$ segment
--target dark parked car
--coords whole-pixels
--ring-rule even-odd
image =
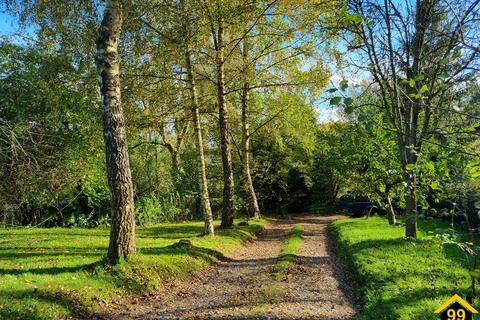
[[[379,208],[372,203],[367,197],[358,196],[356,197],[350,193],[346,193],[340,197],[339,201],[339,205],[342,209],[346,209],[353,217],[360,217],[366,215],[370,213],[379,213]]]

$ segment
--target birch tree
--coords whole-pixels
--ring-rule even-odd
[[[202,19],[199,1],[180,1],[174,5],[166,1],[159,1],[155,10],[151,10],[143,15],[141,19],[155,38],[160,40],[164,49],[160,52],[169,52],[173,67],[169,74],[162,74],[162,70],[158,70],[160,79],[170,79],[175,72],[173,69],[183,70],[177,73],[176,86],[182,89],[186,98],[182,103],[182,115],[190,115],[183,119],[184,124],[180,133],[176,135],[176,144],[166,147],[174,152],[178,159],[179,149],[186,137],[190,123],[193,122],[195,147],[197,160],[197,170],[198,192],[205,223],[205,234],[214,235],[213,218],[209,196],[204,149],[204,141],[202,133],[201,108],[201,102],[198,97],[197,88],[197,73],[196,68],[198,52],[203,49],[205,37],[201,34],[206,30],[200,26],[198,19]],[[158,58],[155,54],[152,59],[158,59],[161,66],[165,56],[160,55]],[[169,100],[178,101],[180,95],[178,91]],[[174,167],[178,160],[172,159]]]
[[[136,254],[135,237],[134,206],[133,195],[134,191],[131,176],[124,118],[121,101],[120,70],[120,61],[118,51],[118,43],[122,29],[122,3],[118,0],[106,0],[103,18],[97,36],[97,50],[95,61],[97,66],[101,96],[101,106],[106,158],[106,164],[112,203],[110,241],[108,251],[108,260],[112,263],[117,263],[122,258],[127,259],[129,255]]]
[[[223,201],[221,225],[222,228],[229,228],[233,225],[234,213],[234,182],[232,158],[231,145],[231,140],[229,132],[228,116],[225,87],[225,50],[226,44],[224,43],[225,31],[225,19],[226,11],[224,1],[219,0],[213,1],[204,1],[203,5],[208,21],[210,28],[210,34],[214,47],[215,82],[218,113],[218,118],[220,137],[221,153],[223,176]]]
[[[250,126],[254,121],[251,112],[254,108],[250,95],[256,91],[281,90],[290,92],[298,88],[320,88],[324,86],[328,73],[324,65],[322,57],[316,56],[312,48],[316,45],[324,44],[327,48],[333,38],[324,32],[327,26],[332,24],[329,18],[334,11],[333,3],[326,1],[297,1],[293,2],[273,0],[263,3],[253,3],[246,1],[240,2],[238,12],[242,12],[238,24],[242,25],[238,37],[234,40],[228,55],[238,46],[238,71],[229,76],[227,83],[230,84],[226,94],[239,92],[240,107],[241,131],[240,156],[242,164],[242,174],[245,197],[245,205],[247,213],[250,217],[259,218],[260,212],[257,197],[253,183],[251,168],[252,157],[250,147],[252,134],[277,118],[285,115],[285,109],[274,113],[272,117],[268,117],[251,130]],[[310,68],[302,71],[307,63]]]
[[[182,30],[184,34],[181,49],[184,53],[185,59],[185,64],[187,75],[188,88],[190,93],[190,106],[192,114],[195,133],[195,141],[197,157],[198,188],[204,217],[205,233],[212,236],[214,235],[213,217],[210,202],[206,169],[206,162],[205,160],[202,131],[200,116],[200,109],[197,92],[195,74],[195,69],[192,57],[192,41],[191,39],[195,37],[195,32],[192,27],[199,26],[194,23],[195,17],[188,13],[187,9],[183,1],[181,3],[181,9],[186,16],[182,24]]]

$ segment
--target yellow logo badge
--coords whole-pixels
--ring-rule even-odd
[[[436,314],[440,314],[440,320],[471,320],[473,314],[477,314],[479,312],[474,308],[466,301],[456,294],[446,301],[439,307],[435,311]]]

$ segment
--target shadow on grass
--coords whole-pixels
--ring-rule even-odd
[[[15,243],[21,240],[22,246],[0,247],[0,258],[15,263],[9,268],[0,268],[0,301],[12,301],[6,305],[0,305],[0,319],[44,319],[48,313],[55,313],[52,306],[59,306],[73,315],[83,318],[90,316],[88,312],[90,304],[95,302],[79,295],[78,291],[68,289],[69,283],[64,283],[66,289],[60,290],[61,283],[57,280],[53,282],[53,289],[39,288],[34,290],[26,287],[15,290],[1,285],[1,275],[8,275],[19,276],[25,274],[34,274],[43,277],[55,276],[65,273],[90,272],[94,273],[99,271],[97,276],[108,282],[131,293],[137,293],[152,284],[157,285],[160,279],[166,279],[170,276],[176,276],[176,272],[190,272],[197,267],[188,267],[189,261],[181,259],[190,257],[211,263],[220,260],[228,260],[221,252],[203,247],[193,246],[187,248],[172,246],[139,248],[139,255],[130,261],[115,267],[106,267],[104,256],[106,252],[106,247],[68,247],[63,245],[56,247],[29,247],[28,237],[32,234],[24,235],[20,232],[16,232],[20,234],[10,234]],[[138,236],[146,238],[175,239],[195,238],[201,235],[203,231],[203,224],[187,225],[179,224],[138,229]],[[243,241],[249,239],[253,233],[262,230],[261,225],[251,225],[216,231],[216,235]],[[44,235],[53,237],[60,236],[65,236],[65,244],[71,243],[76,246],[88,235],[76,233],[70,234],[63,229],[58,232]],[[53,261],[36,268],[28,266],[23,268],[18,267],[22,260],[54,257]],[[77,266],[58,266],[55,257],[59,257],[64,261],[68,261],[74,264],[79,256],[93,257],[94,262],[88,263],[77,262]],[[146,256],[158,256],[154,259],[146,259]]]
[[[144,255],[182,255],[194,257],[199,257],[210,263],[212,263],[218,260],[228,260],[221,252],[215,250],[202,247],[194,246],[192,245],[188,247],[180,247],[173,243],[172,245],[161,247],[144,248],[140,250],[140,253]]]
[[[168,246],[160,247],[142,248],[138,250],[141,255],[148,255],[165,256],[180,255],[201,258],[210,263],[212,263],[218,260],[228,260],[221,252],[215,250],[197,246],[183,247],[179,247],[174,244]],[[84,271],[91,271],[97,267],[103,267],[107,264],[105,258],[100,258],[99,260],[92,263],[74,266],[56,267],[56,266],[41,268],[17,269],[0,269],[0,275],[19,275],[23,274],[54,275],[65,273],[72,273]],[[54,256],[58,254],[52,253],[39,253],[32,252],[28,253],[21,253],[17,254],[13,253],[5,254],[0,254],[3,257],[8,257],[13,259],[21,257]],[[70,252],[68,255],[88,255],[84,253],[75,253]],[[63,253],[58,255],[67,255]]]
[[[201,236],[204,230],[204,226],[199,224],[200,225],[186,225],[179,224],[177,225],[173,225],[159,226],[139,228],[137,231],[137,237],[144,238],[151,238],[174,239],[178,239],[194,237]]]
[[[99,248],[74,248],[70,247],[66,248],[59,248],[55,247],[51,248],[39,248],[37,247],[26,250],[23,248],[0,248],[0,258],[16,259],[20,259],[36,257],[69,257],[82,256],[86,257],[97,256],[103,256],[107,249],[103,247]],[[49,250],[50,252],[42,251],[44,250]]]
[[[0,319],[41,319],[45,318],[45,311],[38,310],[37,305],[45,302],[65,308],[70,314],[84,318],[88,318],[92,315],[91,311],[85,303],[89,303],[80,297],[77,291],[73,290],[59,290],[47,291],[43,289],[29,289],[14,291],[5,290],[0,290],[0,300],[7,301],[12,301],[12,304],[0,307]],[[162,270],[150,264],[143,265],[141,260],[125,263],[120,268],[114,267],[108,272],[107,279],[114,282],[117,287],[121,287],[132,293],[138,293],[148,288],[146,284],[151,279],[147,279],[142,268],[151,269],[147,272],[158,272],[161,277]],[[140,250],[141,255],[170,256],[181,256],[198,258],[210,263],[220,260],[228,260],[221,252],[214,250],[201,247],[193,246],[187,248],[170,245],[170,246],[151,248],[144,248]],[[106,265],[106,260],[102,259],[93,263],[71,267],[56,267],[28,269],[0,269],[0,275],[19,275],[24,274],[57,275],[63,273],[72,273],[86,271],[92,271],[97,267],[103,270]]]
[[[157,226],[153,227],[139,228],[137,232],[137,237],[142,238],[151,238],[155,239],[157,238],[166,239],[180,239],[198,237],[202,237],[204,233],[204,227],[202,224],[196,225],[184,225],[180,224],[178,225]],[[255,233],[261,230],[263,227],[253,224],[246,226],[235,226],[225,229],[216,228],[215,233],[218,236],[223,236],[238,239],[245,239],[249,237],[251,233]]]
[[[81,302],[78,296],[75,292],[59,291],[49,291],[38,289],[33,290],[15,291],[0,291],[0,299],[13,302],[0,308],[0,319],[15,319],[30,320],[45,319],[46,315],[43,311],[39,310],[38,303],[46,303],[65,308],[69,313],[83,318],[90,314],[87,307]],[[30,301],[36,301],[37,303],[28,307]]]
[[[82,265],[66,267],[51,267],[41,268],[19,269],[0,269],[0,275],[16,275],[27,274],[48,275],[55,275],[63,273],[74,273],[82,271],[87,271],[92,270],[96,267],[102,267],[105,263],[105,259],[100,260],[92,263]]]
[[[72,261],[77,256],[99,256],[99,260],[92,263],[75,266],[63,267],[59,267],[55,266],[42,268],[14,269],[0,269],[0,275],[18,275],[25,274],[54,275],[64,273],[73,273],[81,271],[87,271],[105,264],[105,260],[102,253],[106,249],[102,247],[86,248],[73,248],[69,247],[55,248],[36,248],[40,251],[18,252],[12,252],[18,248],[0,248],[0,258],[16,259],[42,257],[53,257],[58,256],[67,257],[72,256]],[[195,257],[199,257],[210,263],[219,260],[225,260],[227,259],[221,252],[201,247],[192,246],[188,248],[177,247],[173,245],[162,247],[140,248],[139,253],[146,255],[181,255]],[[148,234],[152,235],[158,233],[162,238],[173,239],[177,239],[185,238],[185,234],[189,234],[192,237],[197,237],[199,232],[203,232],[203,226],[167,226],[165,227],[153,227],[146,230],[142,229],[143,235]],[[220,230],[216,234],[223,236],[240,240],[247,240],[250,236],[249,232],[260,230],[262,228],[254,225],[240,228],[236,227],[229,229]],[[169,233],[179,231],[179,236],[163,234],[161,232]],[[50,250],[54,252],[46,252],[43,250]],[[60,253],[53,250],[62,250]]]

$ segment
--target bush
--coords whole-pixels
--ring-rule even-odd
[[[106,181],[103,176],[97,177],[85,176],[78,181],[76,188],[66,196],[58,201],[57,207],[62,211],[62,219],[55,224],[59,226],[89,228],[98,227],[105,227],[109,225],[110,210],[110,193]]]
[[[180,210],[172,203],[168,199],[159,197],[159,195],[151,194],[140,198],[136,201],[135,208],[135,215],[136,223],[141,226],[149,225],[164,222],[173,221],[177,217],[180,212]]]

